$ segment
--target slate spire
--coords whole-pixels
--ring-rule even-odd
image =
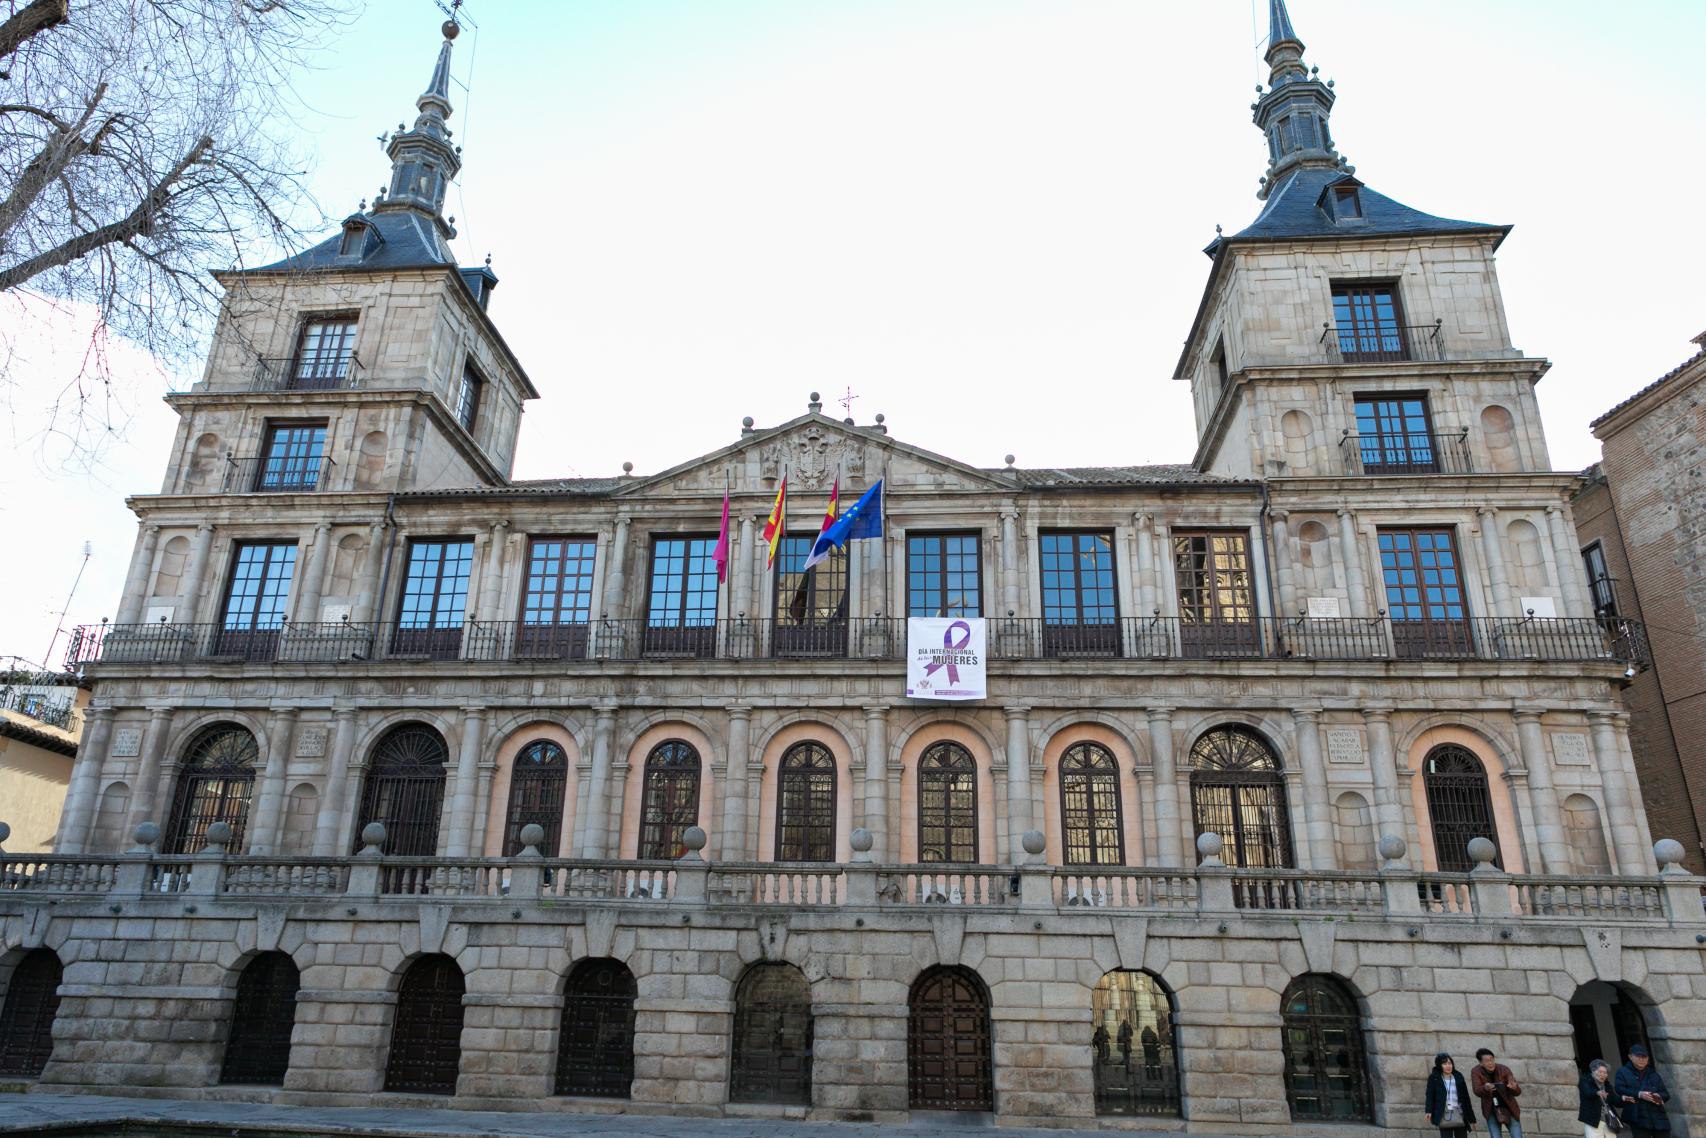
[[[442,26],[443,42],[426,89],[416,100],[418,114],[412,128],[400,129],[390,137],[386,148],[393,167],[387,195],[374,203],[374,212],[411,210],[428,216],[446,238],[454,236],[454,230],[442,214],[449,182],[458,174],[461,165],[460,148],[452,145],[447,121],[453,112],[449,97],[450,67],[453,43],[461,29],[455,20],[446,20]]]
[[[1336,168],[1344,164],[1333,147],[1328,122],[1335,97],[1330,85],[1323,83],[1303,61],[1304,45],[1294,29],[1284,0],[1270,0],[1268,46],[1265,57],[1270,69],[1269,86],[1253,107],[1254,121],[1269,139],[1270,164],[1258,196],[1264,199],[1297,170],[1310,166]]]

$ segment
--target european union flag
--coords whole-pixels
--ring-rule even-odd
[[[827,529],[819,534],[808,557],[808,564],[827,555],[830,549],[841,548],[850,540],[883,537],[883,513],[882,496],[883,482],[879,479]]]

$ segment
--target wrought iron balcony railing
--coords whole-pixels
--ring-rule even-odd
[[[1442,333],[1442,321],[1436,320],[1432,325],[1373,324],[1354,327],[1341,327],[1329,322],[1323,324],[1323,331],[1318,343],[1326,363],[1439,362],[1445,358]]]
[[[39,691],[0,686],[0,710],[12,711],[46,725],[75,733],[81,727],[81,715],[69,700],[56,700]]]
[[[303,458],[273,456],[237,457],[227,454],[223,487],[224,493],[307,493],[326,488],[336,464],[329,457]]]
[[[316,357],[287,357],[279,358],[257,357],[251,387],[253,391],[320,391],[356,389],[364,385],[365,367],[357,355],[352,352],[346,355],[328,354]]]
[[[1375,476],[1434,474],[1469,474],[1474,472],[1467,440],[1467,429],[1457,433],[1411,433],[1359,434],[1346,431],[1339,441],[1345,474]]]

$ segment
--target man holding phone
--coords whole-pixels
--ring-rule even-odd
[[[1493,1051],[1484,1047],[1476,1052],[1477,1063],[1471,1072],[1471,1090],[1481,1100],[1483,1117],[1487,1120],[1489,1138],[1523,1138],[1520,1116],[1521,1112],[1516,1100],[1522,1091],[1510,1069],[1506,1066],[1498,1063]]]

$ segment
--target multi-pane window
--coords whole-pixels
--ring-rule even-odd
[[[471,364],[465,364],[458,388],[455,412],[457,420],[467,431],[473,432],[479,407],[483,382]]]
[[[1255,604],[1249,560],[1247,534],[1236,531],[1173,532],[1172,536],[1180,618],[1181,646],[1187,656],[1255,655],[1258,647]]]
[[[939,862],[968,864],[977,862],[977,775],[975,762],[969,752],[954,742],[942,742],[930,746],[920,759],[918,770],[918,861],[930,863]]]
[[[982,614],[980,570],[980,542],[978,534],[924,534],[907,535],[908,617],[976,617]]]
[[[1440,471],[1440,458],[1432,428],[1426,397],[1421,395],[1396,395],[1392,396],[1359,396],[1355,400],[1358,448],[1362,472],[1369,475],[1392,474],[1432,473]]]
[[[268,492],[312,491],[317,487],[325,457],[327,426],[324,422],[312,423],[275,423],[269,425],[254,489]]]
[[[845,621],[847,614],[848,592],[848,557],[845,549],[833,549],[826,559],[807,569],[803,566],[817,535],[787,535],[779,543],[775,581],[775,607],[778,623],[819,624]]]
[[[1616,618],[1619,614],[1613,578],[1610,574],[1602,543],[1594,542],[1584,548],[1582,554],[1596,615],[1607,618]]]
[[[1105,532],[1058,532],[1039,535],[1042,588],[1043,644],[1045,654],[1117,654],[1119,645],[1112,534]]]
[[[1095,743],[1079,743],[1069,747],[1060,762],[1059,779],[1065,859],[1067,865],[1122,865],[1124,861],[1120,795],[1117,764],[1109,751]]]
[[[394,650],[400,654],[423,654],[443,658],[454,658],[460,649],[474,545],[466,539],[428,539],[410,541]]]
[[[254,786],[258,749],[253,735],[236,725],[220,725],[204,730],[192,745],[183,763],[161,851],[176,854],[200,852],[207,844],[208,828],[222,821],[232,828],[230,852],[243,853],[246,822]]]
[[[276,648],[279,631],[285,620],[288,596],[298,549],[293,542],[242,542],[235,545],[233,565],[220,626],[216,633],[215,654],[265,658]]]
[[[711,655],[715,649],[715,628],[719,585],[714,555],[716,537],[656,537],[653,542],[644,647],[648,654],[670,654]]]
[[[568,767],[567,754],[560,745],[548,740],[538,740],[526,745],[517,756],[512,767],[509,799],[502,850],[503,856],[514,857],[524,849],[520,834],[528,824],[538,824],[544,831],[544,837],[538,848],[545,857],[556,857],[561,836]]]
[[[587,626],[589,622],[596,543],[588,538],[537,537],[530,539],[526,580],[518,630],[518,653],[530,656],[579,657],[585,655]]]
[[[1392,624],[1396,650],[1401,657],[1464,656],[1471,647],[1468,617],[1454,536],[1452,529],[1380,529],[1378,537],[1388,614]]]
[[[1279,757],[1261,736],[1246,727],[1225,725],[1206,732],[1192,745],[1190,779],[1194,822],[1197,835],[1212,831],[1223,838],[1223,858],[1229,865],[1247,868],[1275,868],[1293,865],[1286,787]],[[1262,900],[1253,893],[1239,897],[1239,905],[1260,905]]]
[[[350,314],[312,319],[304,322],[291,375],[290,387],[297,389],[328,389],[341,387],[348,384],[356,329],[356,318]]]
[[[697,825],[701,766],[698,752],[686,742],[671,740],[655,747],[646,760],[637,856],[643,859],[679,859],[686,851],[684,840],[686,830]]]
[[[1431,825],[1437,869],[1448,872],[1468,872],[1475,866],[1468,852],[1468,843],[1479,836],[1487,838],[1495,844],[1495,865],[1502,867],[1502,861],[1497,852],[1499,843],[1485,768],[1477,757],[1463,746],[1444,744],[1430,751],[1423,763],[1424,788]]]
[[[1409,356],[1403,328],[1396,286],[1392,284],[1361,283],[1336,285],[1331,289],[1340,356],[1347,362],[1382,362],[1407,360]]]
[[[825,862],[834,860],[836,771],[833,756],[819,743],[801,743],[790,748],[783,757],[778,773],[775,857],[776,861],[804,861]]]

